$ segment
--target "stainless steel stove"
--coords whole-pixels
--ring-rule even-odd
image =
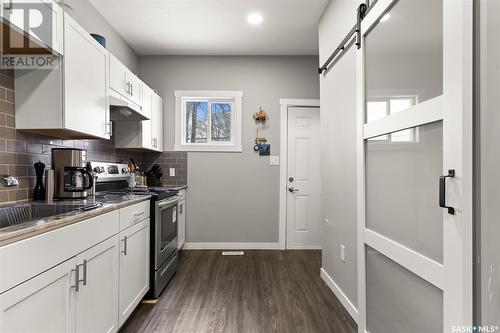
[[[138,195],[151,195],[150,206],[151,211],[150,218],[150,229],[151,233],[150,238],[150,286],[149,297],[158,298],[161,293],[165,288],[177,270],[178,265],[177,216],[178,191],[166,188],[159,187],[133,188],[128,188],[128,179],[130,175],[127,164],[96,162],[89,162],[92,169],[98,176],[96,183],[96,197],[101,196],[105,198],[111,196]]]

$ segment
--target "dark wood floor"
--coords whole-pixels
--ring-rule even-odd
[[[356,325],[328,287],[322,283],[319,273],[321,262],[321,251],[245,251],[245,255],[240,257],[221,256],[221,251],[183,251],[180,260],[180,268],[155,305],[141,304],[120,332],[184,332],[188,333],[217,332],[239,333],[270,332],[356,332]]]

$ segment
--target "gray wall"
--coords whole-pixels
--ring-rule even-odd
[[[330,276],[356,307],[357,301],[357,272],[356,221],[356,77],[355,47],[353,45],[325,77],[321,77],[321,114],[323,145],[322,153],[323,227],[322,244],[323,250],[322,267]],[[332,0],[321,18],[319,31],[321,64],[326,59],[354,24],[356,5],[355,1],[345,0]],[[340,245],[346,246],[346,263],[340,260]]]
[[[76,15],[77,22],[81,25],[90,33],[96,33],[105,37],[107,41],[107,49],[130,69],[135,72],[137,72],[138,58],[137,54],[115,30],[111,26],[106,20],[95,8],[88,0],[66,0],[67,4],[72,7]]]
[[[319,86],[317,73],[318,57],[222,57],[156,56],[139,58],[139,70],[146,83],[160,92],[164,101],[165,122],[164,126],[165,142],[165,150],[172,150],[174,141],[174,89],[230,90],[243,90],[242,119],[242,153],[210,153],[188,152],[188,201],[186,234],[188,242],[222,242],[277,243],[279,238],[278,232],[279,182],[279,167],[269,165],[269,157],[259,157],[253,150],[255,134],[255,126],[251,114],[261,107],[268,112],[270,119],[270,128],[261,133],[272,143],[271,155],[279,155],[280,117],[279,98],[308,98],[317,99],[319,95]]]
[[[499,88],[500,84],[500,68],[497,63],[500,56],[500,46],[498,38],[498,32],[500,28],[500,22],[498,18],[500,14],[500,2],[493,0],[481,1],[480,24],[480,77],[479,114],[480,120],[478,124],[479,130],[476,136],[479,140],[480,147],[476,183],[478,188],[476,206],[476,221],[480,221],[480,238],[478,245],[481,265],[480,270],[480,286],[478,295],[480,308],[479,319],[482,325],[495,325],[500,326],[500,243],[498,239],[500,234],[500,222],[498,216],[498,204],[500,200],[500,178],[498,174],[500,159],[498,152],[498,145],[500,141],[500,114],[498,107],[500,100]]]

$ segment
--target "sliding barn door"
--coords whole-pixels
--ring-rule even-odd
[[[390,333],[453,332],[472,324],[472,26],[472,0],[378,0],[361,23],[361,47],[357,54],[358,88],[358,247],[359,333]]]

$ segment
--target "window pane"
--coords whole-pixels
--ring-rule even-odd
[[[199,102],[187,101],[186,104],[186,143],[207,143],[208,114],[208,102]]]
[[[390,99],[398,99],[398,97],[415,96],[414,104],[420,103],[443,94],[443,0],[398,0],[395,5],[385,16],[367,35],[365,41],[365,57],[366,99],[369,103],[381,96],[386,96]],[[367,122],[372,121],[367,113]]]
[[[407,333],[436,333],[443,332],[443,291],[406,269],[371,247],[366,247],[366,311],[367,329],[372,333],[402,332]]]
[[[415,129],[405,129],[407,130],[402,130],[397,132],[391,133],[391,141],[394,142],[410,142],[414,141],[413,134],[413,133]]]
[[[231,141],[231,119],[232,105],[229,103],[212,103],[211,106],[211,141]]]
[[[443,263],[443,210],[439,206],[439,196],[438,181],[443,171],[443,122],[439,121],[434,123],[426,124],[411,130],[418,131],[418,141],[406,144],[395,142],[379,142],[367,141],[366,148],[366,227],[438,262]]]
[[[384,101],[371,101],[367,103],[367,122],[369,122],[386,117],[387,115],[387,103]]]
[[[390,100],[390,114],[394,114],[409,108],[413,105],[413,100],[409,98],[404,98],[406,99],[394,99]]]

